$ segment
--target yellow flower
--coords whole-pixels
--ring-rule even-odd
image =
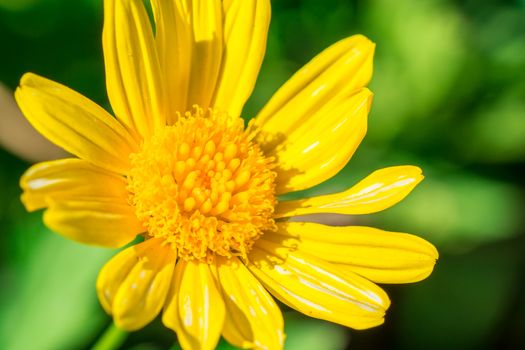
[[[283,348],[283,317],[272,296],[304,314],[359,329],[381,325],[390,299],[375,283],[407,283],[421,280],[430,275],[438,255],[433,245],[415,236],[359,226],[334,227],[308,222],[287,221],[290,217],[316,213],[367,214],[386,209],[403,199],[423,178],[419,167],[399,166],[378,170],[344,192],[298,200],[278,200],[282,194],[309,188],[329,179],[344,167],[365,135],[372,94],[365,86],[371,78],[374,44],[362,35],[353,36],[336,43],[309,62],[278,91],[246,128],[240,116],[242,108],[252,91],[264,54],[270,17],[270,0],[151,0],[155,23],[155,35],[141,0],[105,0],[103,42],[108,95],[115,117],[82,95],[62,85],[30,73],[24,75],[15,97],[30,123],[51,141],[77,157],[41,163],[30,168],[21,179],[22,199],[28,211],[46,208],[44,219],[47,226],[66,237],[84,243],[108,247],[122,247],[140,235],[145,240],[119,252],[101,271],[96,285],[101,304],[121,329],[136,330],[147,324],[162,311],[162,322],[176,332],[183,349],[213,349],[221,335],[236,346],[275,349]]]

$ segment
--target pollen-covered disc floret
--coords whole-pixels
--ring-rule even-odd
[[[275,174],[272,170],[272,159],[264,157],[259,147],[252,140],[252,134],[244,128],[244,120],[211,110],[205,111],[196,107],[192,113],[188,112],[173,125],[158,130],[151,139],[145,141],[140,151],[131,155],[132,168],[128,177],[128,188],[136,214],[151,237],[162,238],[176,250],[180,258],[212,261],[215,254],[228,257],[237,256],[245,257],[255,241],[266,231],[276,229],[272,216],[276,202],[274,187]]]

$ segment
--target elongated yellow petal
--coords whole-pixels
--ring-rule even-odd
[[[270,0],[246,0],[242,1],[228,0],[223,2],[225,16],[224,21],[224,36],[225,46],[222,61],[221,74],[215,94],[214,107],[228,111],[231,116],[239,116],[246,101],[252,93],[265,53],[267,36],[270,20]]]
[[[162,246],[159,239],[150,239],[119,252],[101,269],[96,284],[98,297],[105,311],[113,315],[118,326],[128,330],[136,329],[149,322],[160,310],[164,302],[171,281],[171,277],[175,264],[175,256],[170,247]]]
[[[224,322],[225,314],[224,302],[209,265],[203,262],[181,260],[177,264],[172,286],[175,290],[168,301],[163,316],[163,323],[177,333],[178,339],[183,349],[201,349],[206,350],[215,348],[220,337]]]
[[[77,197],[73,199],[63,199],[59,197],[48,200],[48,208],[44,214],[44,223],[54,231],[70,239],[83,243],[107,247],[117,248],[122,246],[134,239],[136,235],[145,230],[135,216],[133,208],[126,202],[126,198],[123,198],[118,201],[114,198],[100,197]]]
[[[192,33],[192,48],[191,55],[192,59],[191,66],[187,102],[187,108],[197,104],[203,108],[208,108],[212,100],[214,92],[219,76],[223,51],[222,4],[220,0],[196,0],[194,1],[186,0],[190,18],[191,20],[190,25]]]
[[[250,254],[250,263],[248,267],[273,295],[285,304],[309,316],[341,324],[356,329],[363,329],[372,327],[383,323],[384,314],[390,303],[388,297],[384,291],[371,282],[349,271],[344,271],[336,266],[302,252],[291,252],[284,258],[279,257],[266,247],[262,251],[259,247],[259,242],[265,239],[261,238]]]
[[[22,195],[22,201],[29,212],[47,207],[46,198],[73,198],[77,196],[85,197],[89,196],[102,197],[127,198],[126,181],[124,177],[99,167],[93,165],[87,161],[74,158],[57,160],[39,163],[28,169],[21,178],[20,184],[24,192]]]
[[[262,128],[258,140],[266,151],[273,149],[278,143],[282,135],[288,135],[324,106],[331,105],[335,106],[348,97],[352,91],[360,88],[366,85],[372,76],[372,60],[375,45],[364,36],[356,35],[340,41],[325,50],[313,59],[300,70],[286,83],[280,88],[256,117],[256,124]]]
[[[155,20],[156,30],[155,40],[156,42],[160,65],[165,86],[169,111],[167,114],[167,123],[171,125],[177,120],[177,112],[182,113],[192,107],[187,105],[187,100],[190,77],[191,61],[191,55],[193,44],[192,28],[190,26],[190,18],[186,2],[177,1],[151,0]]]
[[[175,331],[176,332],[181,329],[181,323],[179,317],[178,297],[181,284],[181,281],[185,267],[184,259],[179,259],[176,264],[172,279],[171,284],[165,303],[162,316],[162,323],[167,327]]]
[[[123,126],[102,108],[90,100],[76,92],[60,84],[31,73],[26,73],[22,78],[20,84],[15,93],[16,100],[27,119],[37,130],[52,142],[67,151],[96,165],[118,173],[126,173],[130,166],[128,155],[137,149],[137,145]]]
[[[272,151],[267,154],[276,158],[277,166],[275,170],[277,174],[276,193],[281,194],[288,192],[300,190],[314,186],[333,176],[345,166],[366,134],[368,113],[372,98],[372,94],[368,89],[364,88],[340,103],[319,109],[314,115],[284,137],[283,141]]]
[[[129,128],[143,137],[148,138],[155,128],[165,124],[165,102],[163,93],[165,93],[160,76],[160,67],[151,27],[147,13],[141,0],[104,0],[104,18],[103,41],[107,91],[113,109],[117,117]]]
[[[217,262],[218,275],[226,306],[226,320],[223,334],[229,342],[239,347],[254,347],[264,349],[282,349],[284,340],[283,320],[281,312],[271,297],[247,268],[237,259],[228,260],[220,257]]]
[[[138,246],[130,248],[135,250],[138,260],[136,264],[129,272],[126,278],[119,287],[112,304],[112,312],[114,319],[116,325],[125,330],[136,330],[141,328],[150,322],[157,316],[165,302],[168,291],[171,284],[172,276],[175,267],[176,255],[172,248],[168,245],[164,245],[159,241],[145,248]]]
[[[413,189],[424,177],[421,172],[420,168],[413,166],[397,166],[380,169],[374,172],[354,186],[343,192],[333,194],[314,197],[306,199],[280,202],[277,206],[275,216],[276,218],[317,213],[360,214],[367,214],[377,212],[393,206],[407,196]]]
[[[105,311],[109,314],[112,314],[113,302],[120,287],[130,272],[137,263],[138,260],[135,247],[129,247],[131,248],[124,249],[108,261],[100,271],[97,279],[96,286],[97,294],[100,302]],[[150,239],[148,244],[152,243]]]
[[[237,320],[235,322],[231,320],[231,316],[226,311],[225,321],[223,326],[222,335],[227,342],[233,345],[238,348],[245,349],[250,349],[254,348],[254,344],[249,340],[253,338],[248,331],[249,327],[249,324],[246,318]],[[244,322],[243,330],[236,324],[239,322]],[[249,334],[248,336],[245,334]]]
[[[278,223],[278,231],[266,233],[265,239],[295,246],[301,251],[333,263],[342,264],[341,268],[347,269],[378,283],[409,283],[419,281],[429,276],[432,271],[439,254],[433,245],[421,238],[410,234],[384,231],[379,229],[360,226],[338,227],[327,226],[314,223],[293,222]],[[288,238],[293,238],[291,242],[285,243]]]

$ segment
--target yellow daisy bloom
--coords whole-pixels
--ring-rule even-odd
[[[314,223],[290,221],[291,217],[315,213],[366,214],[381,211],[401,201],[423,178],[419,167],[399,166],[377,170],[344,192],[298,200],[279,200],[280,195],[312,187],[330,178],[345,166],[365,135],[372,94],[365,86],[371,78],[374,44],[360,34],[334,44],[313,59],[282,86],[246,128],[240,116],[245,103],[252,92],[264,55],[270,16],[270,0],[151,0],[155,24],[154,32],[142,0],[105,0],[103,40],[107,90],[115,117],[87,98],[60,84],[30,73],[24,75],[15,96],[25,116],[41,134],[76,157],[33,165],[21,178],[23,204],[31,211],[45,208],[44,223],[59,234],[80,242],[107,247],[122,247],[140,236],[145,240],[121,251],[103,267],[96,285],[101,304],[122,330],[139,330],[162,312],[162,322],[176,332],[183,349],[212,349],[221,337],[241,348],[281,349],[284,343],[283,317],[272,296],[304,314],[360,330],[382,324],[389,300],[385,292],[374,283],[406,283],[422,280],[430,274],[439,254],[429,242],[415,236],[360,226],[334,227]]]

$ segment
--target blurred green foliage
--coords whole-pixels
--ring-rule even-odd
[[[441,254],[435,273],[426,281],[412,286],[386,286],[394,301],[385,326],[359,333],[319,321],[306,319],[288,310],[286,316],[289,349],[344,349],[349,343],[353,349],[460,349],[525,348],[524,228],[525,110],[525,1],[350,0],[274,0],[267,54],[255,92],[244,113],[253,117],[273,92],[310,58],[335,41],[355,33],[364,33],[377,43],[374,78],[370,86],[375,95],[367,137],[348,166],[332,180],[302,194],[323,193],[343,189],[379,167],[400,164],[419,164],[428,178],[401,204],[380,214],[351,219],[383,228],[416,233],[437,244]],[[19,201],[18,178],[28,165],[0,148],[0,349],[84,349],[93,344],[109,321],[96,301],[94,283],[98,269],[114,252],[78,245],[51,233],[41,225],[41,213],[26,214]],[[101,47],[102,0],[0,0],[0,81],[14,89],[24,71],[32,71],[62,82],[107,107]],[[157,321],[129,337],[123,347],[137,350],[170,348],[176,338]],[[232,348],[222,342],[220,349]]]

